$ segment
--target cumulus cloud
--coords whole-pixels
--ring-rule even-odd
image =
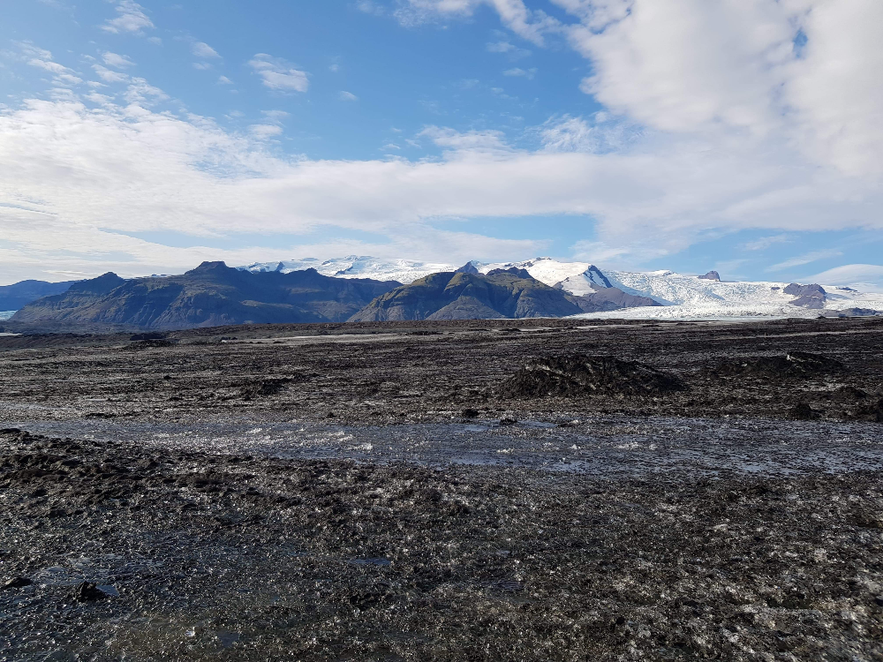
[[[145,82],[95,64],[102,81],[127,83],[126,105],[93,94],[94,109],[69,92],[0,112],[0,171],[0,217],[4,238],[15,236],[35,247],[79,245],[75,230],[95,241],[94,226],[117,232],[180,230],[208,235],[240,232],[307,233],[323,227],[364,230],[390,237],[384,250],[444,259],[434,219],[570,214],[585,216],[591,242],[574,236],[574,252],[591,261],[638,262],[680,251],[710,232],[763,231],[770,235],[744,248],[761,251],[779,237],[807,231],[858,228],[882,231],[883,87],[876,84],[883,48],[873,29],[883,21],[883,5],[869,0],[720,0],[553,0],[563,10],[559,22],[520,2],[465,0],[403,0],[413,19],[469,17],[482,4],[500,11],[501,21],[517,35],[534,30],[535,45],[562,38],[588,59],[584,87],[606,110],[588,116],[558,115],[528,131],[532,150],[494,130],[457,131],[443,126],[427,127],[419,137],[440,149],[441,157],[418,160],[319,161],[276,157],[271,138],[281,132],[280,119],[268,116],[243,133],[227,133],[205,118],[179,117],[149,109],[163,94]],[[283,92],[306,92],[308,74],[282,60],[258,53],[249,64],[267,88]],[[117,241],[138,260],[157,259],[155,250],[126,238]],[[483,246],[517,251],[527,248],[485,237]],[[476,241],[474,237],[449,233],[444,241]],[[51,56],[34,50],[28,58],[52,63]],[[434,239],[425,245],[405,241],[422,234]],[[793,44],[799,30],[807,39],[801,48]]]
[[[845,217],[855,226],[883,229],[879,210],[883,197],[879,190],[858,188],[836,169],[814,169],[811,185],[801,188],[807,176],[802,164],[779,158],[786,148],[771,149],[768,159],[756,161],[753,147],[736,145],[725,154],[696,143],[636,144],[623,153],[513,149],[498,131],[459,132],[443,127],[429,127],[421,133],[444,151],[437,161],[339,161],[285,160],[263,149],[262,142],[278,132],[278,116],[267,115],[266,127],[245,135],[226,132],[206,118],[181,118],[149,110],[146,104],[165,95],[141,79],[131,79],[124,106],[106,102],[96,110],[76,101],[29,101],[24,107],[0,113],[0,169],[7,173],[0,185],[0,221],[5,239],[26,234],[31,242],[69,251],[68,236],[87,226],[129,232],[186,230],[207,236],[240,231],[304,233],[325,225],[385,234],[391,238],[424,230],[432,219],[577,214],[597,219],[598,249],[602,254],[638,257],[680,250],[708,228],[774,228],[786,231],[841,228]],[[754,200],[735,214],[734,205]]]
[[[145,29],[153,28],[154,24],[145,13],[143,7],[132,0],[116,0],[116,7],[117,17],[109,20],[102,25],[101,29],[114,34],[127,33],[139,35],[143,34]]]
[[[308,73],[294,68],[291,64],[280,58],[275,58],[267,54],[260,53],[255,55],[249,64],[255,72],[261,77],[263,85],[271,89],[283,92],[306,92],[309,86]]]

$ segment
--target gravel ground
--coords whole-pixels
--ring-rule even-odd
[[[883,427],[877,422],[883,372],[883,326],[876,321],[821,320],[743,325],[603,325],[584,329],[565,322],[498,323],[358,326],[343,336],[338,329],[250,327],[173,334],[163,339],[54,336],[0,338],[0,421],[11,427],[0,434],[0,660],[644,660],[883,660]],[[608,356],[650,367],[605,374],[583,392],[555,378],[557,396],[538,393],[523,368],[562,354]],[[632,382],[651,369],[675,376],[685,389],[654,393]],[[803,351],[821,359],[787,360]]]

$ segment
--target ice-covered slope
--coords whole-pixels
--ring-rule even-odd
[[[602,272],[595,266],[586,262],[564,262],[545,257],[541,257],[521,262],[481,264],[474,263],[480,273],[486,273],[495,269],[507,269],[513,267],[524,269],[534,278],[550,286],[556,286],[578,296],[583,296],[594,291],[593,286],[602,287],[612,287],[610,283]]]
[[[821,314],[833,314],[855,308],[883,311],[883,294],[859,292],[853,289],[822,284],[827,294],[823,309],[811,309],[793,305],[795,297],[785,293],[786,282],[734,282],[710,280],[668,271],[630,272],[601,269],[589,262],[567,262],[543,257],[519,262],[495,263],[471,262],[479,273],[486,274],[495,269],[521,268],[541,282],[579,296],[590,294],[599,288],[616,287],[627,293],[652,298],[664,305],[585,314],[583,317],[614,317],[645,319],[714,319],[772,317],[815,317]],[[406,285],[431,273],[456,270],[454,265],[400,259],[394,260],[350,256],[345,258],[326,260],[308,259],[256,264],[242,268],[252,271],[291,271],[314,268],[324,275],[348,278],[370,278],[378,280],[395,280]]]
[[[605,271],[612,285],[630,293],[652,297],[664,305],[651,310],[633,309],[615,312],[616,317],[670,319],[711,319],[769,317],[816,317],[822,314],[835,313],[855,308],[883,310],[883,294],[863,293],[847,288],[823,285],[827,295],[823,309],[812,309],[793,305],[794,297],[784,292],[787,282],[720,282],[668,271],[641,272]],[[598,314],[588,314],[594,318]]]
[[[457,268],[451,264],[421,262],[403,259],[381,259],[364,256],[348,256],[343,258],[336,258],[323,261],[313,258],[264,263],[256,263],[240,269],[255,272],[279,271],[285,273],[313,268],[323,275],[344,278],[365,278],[384,281],[393,280],[404,284],[408,284],[430,274],[445,271],[453,271]]]

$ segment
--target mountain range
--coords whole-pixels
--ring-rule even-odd
[[[603,270],[588,262],[565,262],[543,257],[511,264],[470,262],[457,268],[448,264],[352,256],[324,261],[311,259],[251,265],[234,269],[218,262],[208,262],[182,275],[125,279],[110,273],[87,281],[56,283],[29,281],[1,288],[20,309],[12,319],[25,324],[118,325],[154,329],[171,329],[228,324],[362,321],[377,320],[551,317],[611,317],[638,319],[705,319],[871,315],[883,309],[883,294],[863,293],[852,288],[793,283],[725,281],[715,270],[701,276],[678,274],[670,271],[634,272]]]
[[[384,282],[367,279],[344,279],[325,276],[312,269],[287,273],[253,273],[229,267],[221,262],[206,262],[180,276],[141,278],[126,280],[112,273],[73,284],[65,293],[40,299],[25,306],[13,316],[12,322],[71,324],[114,325],[164,330],[249,323],[297,323],[345,321],[375,298],[399,286],[397,282]]]

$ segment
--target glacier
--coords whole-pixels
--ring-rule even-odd
[[[634,272],[603,269],[589,262],[559,260],[547,257],[514,262],[482,263],[474,260],[468,264],[480,273],[485,274],[495,269],[523,268],[536,280],[578,296],[590,294],[600,288],[614,287],[631,294],[653,298],[663,305],[583,314],[574,317],[582,319],[596,318],[682,320],[730,320],[768,318],[813,318],[823,315],[855,314],[857,309],[867,314],[883,310],[883,293],[864,292],[848,287],[821,284],[827,293],[822,309],[814,309],[793,305],[794,297],[783,292],[789,283],[774,281],[720,281],[704,279],[697,275],[682,274],[671,271]],[[394,280],[406,285],[432,273],[457,270],[457,265],[402,259],[384,259],[353,255],[324,261],[313,258],[276,262],[258,263],[238,268],[250,271],[292,271],[313,268],[323,275],[347,278],[369,278],[383,281]]]

